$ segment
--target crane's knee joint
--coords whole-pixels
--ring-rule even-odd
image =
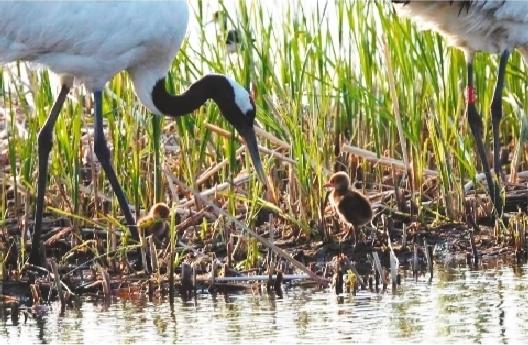
[[[483,123],[481,118],[477,112],[476,109],[468,109],[467,116],[469,125],[471,129],[474,134],[479,133],[477,134],[482,134],[483,128]]]
[[[107,146],[106,141],[104,138],[96,138],[94,141],[94,152],[99,161],[109,160],[110,158],[110,152]]]

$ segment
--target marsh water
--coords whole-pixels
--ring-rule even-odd
[[[199,294],[195,300],[185,302],[178,298],[172,311],[167,301],[149,301],[146,297],[132,300],[116,299],[108,306],[92,301],[84,301],[79,310],[68,310],[63,317],[59,316],[58,305],[54,306],[48,315],[39,320],[31,318],[14,326],[7,318],[0,321],[0,344],[41,343],[88,343],[95,344],[118,343],[177,343],[246,344],[275,343],[298,344],[390,342],[395,343],[421,342],[452,343],[464,342],[485,343],[527,343],[528,336],[528,266],[514,266],[499,263],[496,267],[473,270],[463,267],[447,269],[439,265],[430,284],[424,275],[416,282],[411,278],[406,278],[395,292],[388,291],[381,293],[360,290],[355,296],[347,294],[338,297],[330,290],[295,287],[286,290],[282,299],[263,293],[245,293],[222,295]]]

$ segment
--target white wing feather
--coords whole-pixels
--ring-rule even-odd
[[[84,82],[89,88],[100,87],[117,72],[154,60],[163,61],[166,69],[179,48],[184,37],[188,21],[188,9],[186,0],[150,2],[146,1],[130,2],[115,1],[93,2],[66,1],[54,2],[0,2],[0,63],[18,60],[30,61],[49,66],[55,73],[72,75]]]
[[[452,4],[448,1],[413,1],[404,5],[396,5],[398,14],[408,17],[415,21],[421,29],[431,29],[437,31],[448,39],[450,44],[469,52],[481,50],[498,53],[506,49],[512,50],[518,48],[525,50],[528,43],[528,1],[515,1],[507,0],[503,1],[479,0],[474,0],[468,8],[462,7],[456,2]]]

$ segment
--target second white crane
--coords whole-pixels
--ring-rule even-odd
[[[500,156],[500,124],[502,117],[502,96],[506,66],[511,53],[514,49],[518,49],[523,55],[525,62],[528,61],[528,2],[524,1],[503,0],[499,1],[477,0],[451,1],[438,1],[392,0],[399,14],[411,18],[422,28],[435,30],[445,37],[450,45],[457,47],[465,53],[467,68],[467,78],[466,97],[468,121],[477,146],[477,151],[486,174],[487,184],[496,210],[502,214],[502,200],[500,194],[501,169]],[[497,183],[493,180],[483,141],[483,124],[476,107],[476,94],[473,82],[473,62],[474,54],[479,51],[494,53],[499,55],[499,63],[497,81],[491,106],[491,115],[492,119],[494,170],[497,177]]]

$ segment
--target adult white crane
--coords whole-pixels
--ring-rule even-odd
[[[47,66],[60,76],[62,87],[45,124],[38,135],[38,150],[39,170],[35,219],[30,260],[34,264],[42,264],[41,228],[44,196],[47,178],[49,153],[52,146],[52,131],[64,101],[74,82],[81,83],[94,94],[95,112],[94,139],[94,151],[111,185],[134,238],[138,239],[135,221],[111,163],[110,154],[103,131],[102,102],[102,92],[105,84],[117,73],[123,70],[128,71],[139,99],[151,112],[175,117],[191,113],[210,99],[214,100],[229,123],[235,127],[245,141],[259,177],[264,182],[265,177],[259,155],[257,141],[253,127],[256,111],[253,100],[244,88],[229,78],[222,75],[210,74],[191,85],[187,91],[180,95],[170,95],[165,88],[165,77],[186,33],[189,16],[187,0],[173,0],[164,2],[80,2],[76,1],[46,2],[0,2],[0,63],[15,61],[29,61]]]
[[[467,66],[466,111],[469,124],[477,146],[477,150],[485,172],[490,195],[498,213],[502,214],[502,204],[499,187],[501,179],[500,148],[499,132],[502,115],[502,95],[506,65],[512,51],[517,48],[523,55],[525,62],[528,62],[528,1],[520,1],[504,0],[498,1],[476,0],[454,1],[411,1],[391,0],[396,4],[396,9],[399,14],[411,18],[424,28],[436,30],[447,39],[449,44],[462,50],[465,54]],[[473,58],[476,51],[496,53],[500,56],[497,81],[491,106],[491,110],[493,137],[494,170],[497,176],[497,184],[493,181],[482,138],[483,124],[475,105],[476,99],[476,93],[473,84]]]

